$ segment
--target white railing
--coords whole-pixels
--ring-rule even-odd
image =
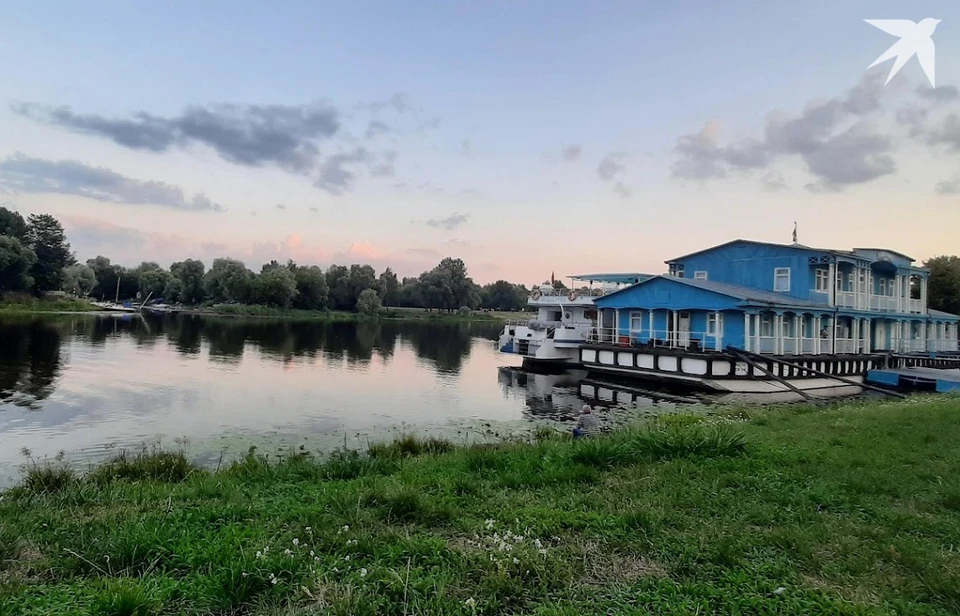
[[[835,354],[855,353],[857,350],[857,340],[853,339],[836,338],[836,347]]]
[[[820,343],[820,352],[823,354],[833,354],[833,343],[832,339],[828,338],[821,338]]]
[[[878,295],[870,295],[870,310],[875,311],[893,312],[897,311],[897,298],[892,296]]]
[[[690,350],[707,350],[718,351],[723,348],[722,336],[701,332],[685,331],[649,330],[633,331],[617,330],[613,328],[594,328],[587,337],[587,342],[594,343],[612,344],[622,346],[644,346],[685,349]]]
[[[835,295],[836,306],[841,307],[845,307],[856,308],[856,294],[853,292],[837,291]]]
[[[898,303],[901,307],[899,312],[910,313],[923,313],[923,305],[921,300],[917,299],[899,298],[895,296],[868,294],[858,294],[852,291],[835,291],[835,303],[837,307],[867,310],[877,312],[898,312]]]
[[[919,352],[933,352],[958,351],[958,343],[957,339],[947,338],[930,339],[914,338],[912,339],[894,339],[891,343],[891,350],[902,353]]]
[[[815,345],[816,339],[812,338],[801,338],[801,345],[800,354],[815,354]]]

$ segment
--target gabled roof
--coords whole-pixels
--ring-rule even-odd
[[[701,289],[740,300],[746,304],[776,305],[786,307],[807,307],[815,309],[823,309],[826,305],[795,298],[779,293],[771,292],[744,286],[699,279],[682,278],[665,275],[657,275],[626,288],[615,291],[595,300],[595,304],[611,297],[648,283],[656,279],[661,279],[680,284]]]
[[[831,249],[825,249],[815,248],[796,243],[792,244],[784,244],[743,239],[736,239],[690,253],[665,261],[665,263],[669,264],[679,260],[738,243],[743,243],[776,247],[783,248],[789,248],[808,251],[832,253],[841,253],[845,252]]]
[[[872,251],[887,252],[904,258],[912,262],[916,260],[915,259],[903,253],[894,250],[883,248],[854,248],[853,251],[854,252],[861,250],[866,251]]]

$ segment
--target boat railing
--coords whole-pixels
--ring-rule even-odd
[[[693,351],[719,351],[723,349],[722,335],[705,332],[689,331],[655,330],[626,331],[613,328],[595,328],[587,335],[587,342],[595,344],[609,344],[617,346],[683,349]]]
[[[563,297],[568,298],[572,292],[577,297],[600,297],[617,291],[619,288],[586,288],[574,289],[564,288],[558,289],[554,288],[550,289],[534,289],[530,295],[530,299],[536,300],[542,297]]]

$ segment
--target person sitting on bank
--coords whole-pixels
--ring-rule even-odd
[[[573,430],[573,434],[574,438],[578,438],[586,436],[590,436],[596,433],[599,427],[599,421],[597,417],[592,411],[591,406],[584,404],[577,422],[577,426]]]

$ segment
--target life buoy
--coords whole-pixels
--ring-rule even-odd
[[[572,290],[568,293],[568,298],[570,301],[574,301],[577,297],[576,291]]]
[[[532,300],[538,300],[541,296],[541,292],[538,290],[534,290],[531,295]]]

